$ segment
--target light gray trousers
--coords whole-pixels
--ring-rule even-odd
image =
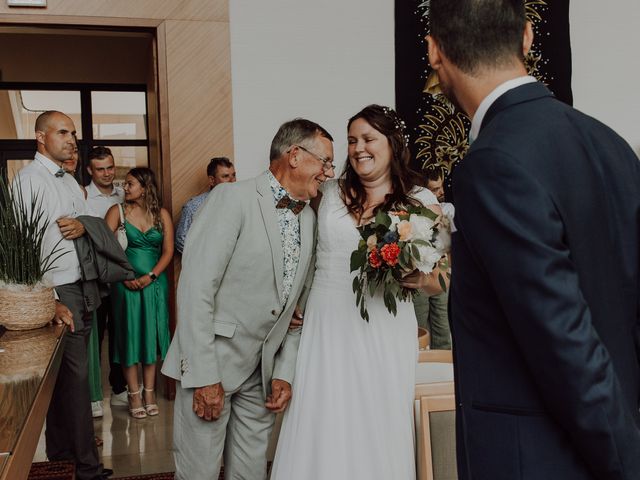
[[[225,392],[225,401],[221,416],[217,421],[209,422],[201,419],[192,411],[194,389],[183,389],[180,382],[176,382],[176,397],[174,411],[174,427],[173,438],[176,469],[175,480],[217,480],[224,451],[225,480],[265,480],[267,466],[266,453],[271,432],[276,416],[265,408],[260,370],[259,366],[254,373],[234,392]]]

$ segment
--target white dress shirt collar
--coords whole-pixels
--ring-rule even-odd
[[[36,152],[34,159],[42,164],[51,174],[55,176],[56,174],[62,167],[44,155],[39,152]]]
[[[524,76],[506,81],[498,86],[483,99],[473,117],[469,137],[469,143],[472,143],[478,136],[482,122],[487,112],[493,103],[501,96],[508,91],[528,83],[537,82],[536,78],[529,76]]]
[[[108,197],[119,196],[119,193],[115,185],[112,185],[112,190],[110,194],[106,195],[97,187],[92,180],[91,183],[86,187],[88,198],[93,198],[101,196]]]

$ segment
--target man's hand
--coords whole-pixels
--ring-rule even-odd
[[[281,412],[285,410],[292,396],[291,385],[286,381],[279,379],[273,379],[271,384],[272,388],[272,393],[266,398],[265,407],[275,413]]]
[[[72,240],[80,237],[85,234],[85,229],[82,223],[76,219],[68,217],[64,217],[57,220],[57,223],[60,229],[60,231],[63,237],[68,240]]]
[[[220,417],[224,404],[224,399],[225,393],[221,383],[217,383],[217,384],[196,388],[193,397],[193,410],[197,416],[207,421],[215,421]]]
[[[295,329],[303,326],[303,313],[299,306],[296,305],[289,327],[288,326],[289,330],[293,330]]]
[[[71,332],[74,332],[74,328],[73,315],[69,308],[57,300],[55,303],[55,315],[53,321],[54,323],[59,325],[64,324],[68,325]]]

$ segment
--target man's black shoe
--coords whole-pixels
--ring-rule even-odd
[[[103,468],[102,474],[102,478],[104,479],[108,479],[109,477],[113,475],[113,470],[108,468]]]

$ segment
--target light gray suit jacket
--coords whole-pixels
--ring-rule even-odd
[[[308,206],[299,214],[301,244],[299,264],[291,292],[284,309],[280,301],[283,277],[283,249],[273,196],[266,172],[256,178],[232,184],[221,184],[214,189],[198,212],[189,232],[182,261],[182,271],[178,287],[178,318],[176,331],[162,369],[163,374],[181,381],[183,388],[201,387],[221,382],[226,392],[235,390],[249,377],[260,362],[265,396],[269,393],[271,378],[278,378],[292,383],[301,329],[289,331],[288,327],[297,301],[302,291],[313,253],[315,232],[315,212]]]

